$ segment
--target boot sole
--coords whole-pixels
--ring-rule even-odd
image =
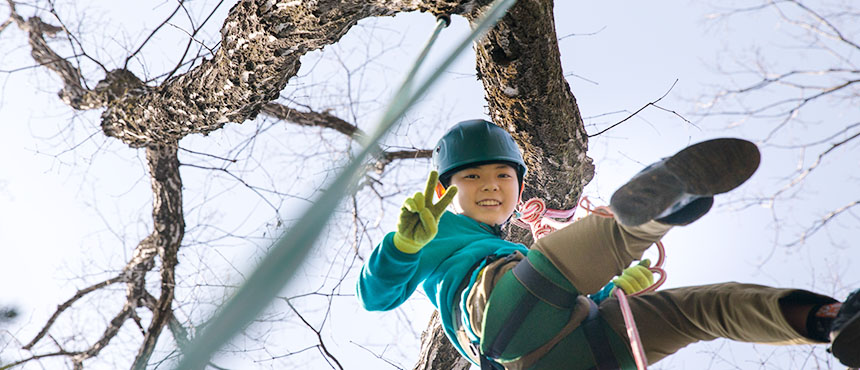
[[[844,365],[854,368],[860,367],[860,314],[856,314],[841,330],[838,336],[836,336],[832,342],[831,349],[832,354]]]
[[[640,225],[651,220],[677,201],[685,193],[706,196],[728,192],[742,184],[756,171],[760,162],[760,154],[755,144],[745,140],[728,138],[723,138],[705,141],[685,148],[668,159],[660,166],[648,170],[636,176],[614,193],[610,201],[610,207],[622,224],[630,226]]]

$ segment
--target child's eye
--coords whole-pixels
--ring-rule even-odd
[[[464,178],[475,179],[479,178],[478,177],[478,175],[474,174],[468,174],[470,175],[465,175]]]
[[[511,174],[503,173],[498,175],[500,176],[498,177],[503,178],[512,178]]]

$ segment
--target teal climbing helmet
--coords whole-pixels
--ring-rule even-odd
[[[499,162],[507,163],[516,169],[520,188],[522,188],[522,184],[527,168],[519,148],[514,140],[508,132],[488,121],[478,119],[459,122],[449,130],[438,142],[433,152],[432,160],[438,172],[441,183],[447,188],[451,175],[464,168]]]

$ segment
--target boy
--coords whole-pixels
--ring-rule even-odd
[[[755,145],[739,139],[718,139],[696,144],[643,170],[613,194],[609,204],[615,217],[588,216],[535,242],[530,248],[501,239],[501,226],[510,220],[520,199],[527,169],[516,143],[506,131],[484,120],[458,122],[437,144],[433,158],[444,193],[437,204],[432,202],[433,191],[437,186],[437,171],[432,171],[424,193],[418,193],[404,202],[397,231],[387,235],[364,265],[357,286],[358,297],[367,310],[390,310],[403,303],[421,283],[427,295],[439,311],[447,336],[462,354],[483,368],[528,369],[635,369],[617,299],[602,294],[597,303],[586,295],[596,293],[612,279],[629,294],[644,288],[635,267],[623,270],[673,226],[688,224],[703,216],[713,204],[713,195],[731,190],[747,180],[758,166],[759,154]],[[730,283],[658,291],[628,298],[649,363],[653,363],[691,343],[723,337],[741,341],[780,344],[819,343],[832,342],[832,352],[844,365],[860,366],[860,294],[853,292],[843,305],[832,298],[805,291]],[[456,213],[444,210],[451,202]],[[611,291],[612,282],[602,292]]]

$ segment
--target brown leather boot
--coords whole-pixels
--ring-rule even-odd
[[[721,138],[706,141],[689,146],[672,156],[647,167],[615,192],[610,201],[610,207],[618,221],[627,226],[636,226],[654,219],[671,221],[666,223],[677,225],[689,224],[704,215],[710,208],[711,200],[704,199],[733,189],[745,182],[756,170],[760,162],[760,154],[755,144],[741,139]]]

